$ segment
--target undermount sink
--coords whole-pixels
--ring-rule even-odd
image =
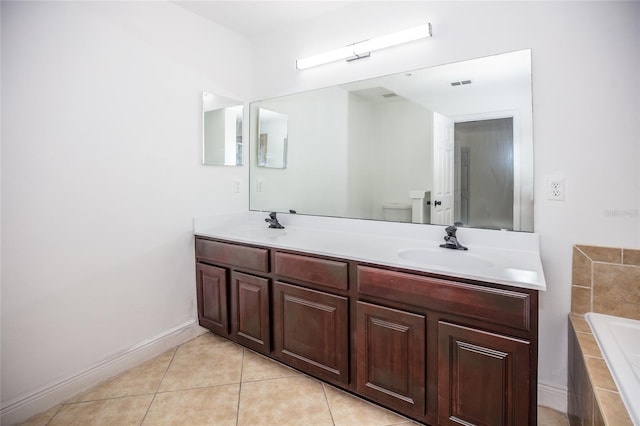
[[[241,227],[229,230],[229,234],[238,237],[242,238],[259,239],[273,239],[287,235],[286,229],[268,228],[270,227]]]
[[[457,268],[462,269],[466,269],[471,268],[475,269],[492,267],[493,263],[488,259],[471,254],[467,251],[447,249],[438,247],[434,248],[420,248],[399,250],[398,255],[400,258],[410,262],[427,266],[440,267],[451,269]]]

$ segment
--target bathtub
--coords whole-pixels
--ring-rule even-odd
[[[589,313],[585,315],[616,384],[634,425],[640,426],[640,321],[595,313]]]

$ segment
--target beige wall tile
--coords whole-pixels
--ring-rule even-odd
[[[632,426],[633,424],[621,398],[618,393],[600,389],[596,389],[596,398],[606,424],[618,426]]]
[[[623,263],[629,265],[631,265],[640,266],[640,250],[628,249],[623,249]]]
[[[572,268],[572,285],[576,285],[586,287],[591,287],[591,269],[592,261],[583,253],[575,246],[573,247]]]
[[[570,314],[569,319],[575,331],[582,332],[591,333],[591,329],[584,316],[576,314]]]
[[[589,333],[581,333],[577,332],[576,335],[581,349],[584,356],[603,358],[599,348],[597,343],[593,335]]]
[[[584,314],[592,310],[591,298],[592,292],[591,288],[586,288],[582,287],[572,286],[571,312],[575,314]]]
[[[640,320],[640,267],[621,265],[596,264],[594,266],[593,303],[593,310],[600,313],[636,319]]]
[[[622,264],[622,249],[620,248],[603,247],[597,246],[577,245],[578,249],[588,256],[591,260],[599,262],[615,263]]]
[[[595,387],[613,391],[617,391],[617,387],[613,379],[606,363],[604,359],[587,357],[585,359],[591,382]]]

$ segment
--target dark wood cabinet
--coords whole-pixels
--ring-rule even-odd
[[[334,383],[348,384],[349,349],[348,328],[348,298],[275,281],[273,298],[274,314],[274,348],[276,357],[290,365]]]
[[[439,339],[438,356],[438,414],[438,424],[443,425],[529,425],[529,410],[537,407],[529,407],[529,357],[530,343],[523,340],[445,322],[440,322],[438,326]]]
[[[231,335],[237,342],[257,351],[267,353],[271,350],[270,325],[269,279],[234,271],[231,275]]]
[[[201,237],[196,237],[197,302],[199,323],[203,326],[242,345],[428,425],[537,425],[537,369],[538,291],[474,280],[450,277],[405,269],[387,267],[356,261]]]
[[[197,301],[197,306],[199,323],[203,326],[218,334],[225,336],[229,335],[228,306],[228,291],[227,270],[225,269],[204,264],[199,263],[196,265]]]
[[[421,417],[425,410],[425,336],[426,324],[424,316],[362,302],[357,302],[357,391],[362,394],[399,411],[412,413]]]

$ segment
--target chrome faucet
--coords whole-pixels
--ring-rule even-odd
[[[454,226],[449,226],[445,228],[446,236],[444,237],[445,243],[440,245],[440,247],[444,248],[460,250],[468,250],[468,248],[461,245],[457,239],[456,234],[457,228]]]
[[[269,223],[269,228],[282,229],[284,229],[284,226],[279,223],[277,217],[276,218],[277,213],[276,212],[272,212],[269,214],[269,218],[265,218],[265,222]]]

